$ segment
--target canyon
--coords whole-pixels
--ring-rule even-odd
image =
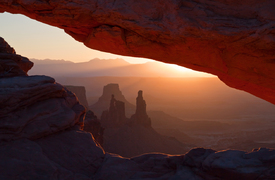
[[[243,90],[275,104],[274,64],[275,33],[275,14],[273,9],[275,2],[271,0],[257,1],[258,0],[232,1],[216,0],[212,1],[194,0],[187,1],[173,0],[144,1],[124,0],[117,1],[77,0],[41,0],[37,1],[23,0],[8,0],[0,2],[0,12],[20,13],[38,21],[61,28],[76,40],[82,42],[89,48],[124,55],[149,58],[164,62],[176,64],[196,70],[210,73],[216,75],[225,83],[231,87]]]
[[[151,58],[159,61],[181,65],[195,70],[207,72],[216,75],[225,83],[231,87],[243,90],[275,104],[274,64],[275,54],[275,2],[271,0],[258,1],[254,0],[234,1],[215,0],[211,1],[195,0],[185,1],[175,0],[142,1],[124,0],[117,1],[75,0],[38,0],[6,0],[0,2],[0,12],[20,13],[37,20],[63,29],[76,40],[84,43],[87,47],[103,51],[125,55]],[[267,148],[254,149],[250,152],[235,150],[216,151],[211,149],[196,148],[183,155],[170,155],[157,153],[128,158],[105,152],[90,133],[82,131],[85,109],[72,92],[56,82],[53,78],[45,76],[27,76],[28,71],[33,65],[28,59],[17,54],[4,40],[0,37],[0,86],[1,112],[0,133],[1,179],[144,179],[219,179],[275,179],[274,161],[275,151]]]
[[[26,58],[16,54],[14,49],[9,46],[2,37],[0,39],[0,53],[1,71],[0,86],[1,98],[0,149],[1,162],[0,175],[1,179],[75,179],[79,180],[98,179],[192,179],[200,180],[205,179],[274,179],[274,163],[275,151],[271,149],[261,148],[248,152],[235,150],[217,151],[210,149],[196,148],[183,155],[170,155],[158,153],[152,154],[145,154],[140,156],[129,158],[124,158],[115,154],[107,153],[95,142],[93,136],[89,133],[82,131],[85,112],[84,106],[80,105],[76,96],[71,92],[60,84],[56,83],[54,79],[46,76],[28,76],[27,73],[33,64]]]
[[[103,94],[99,98],[97,102],[91,106],[91,112],[95,109],[102,114],[98,121],[103,126],[98,128],[104,129],[104,133],[102,133],[102,137],[103,141],[102,146],[107,153],[114,153],[129,158],[142,155],[143,154],[156,152],[170,154],[183,154],[189,151],[193,146],[177,140],[173,138],[159,134],[155,130],[151,125],[151,119],[147,116],[146,103],[143,98],[142,91],[138,91],[138,96],[136,99],[136,107],[128,102],[120,90],[118,84],[111,83],[113,84],[108,84],[103,87]],[[96,128],[96,127],[92,127],[88,124],[84,123],[84,131],[89,128]],[[130,118],[126,118],[126,112],[128,112]],[[95,132],[87,131],[93,134]],[[134,113],[132,110],[134,108]],[[95,106],[100,105],[102,106]]]
[[[181,95],[171,91],[172,86],[163,90],[160,85],[158,88],[150,79],[146,78],[146,87],[139,82],[136,87],[142,87],[147,89],[145,95],[151,99],[149,106],[151,110],[139,113],[138,117],[142,117],[140,122],[145,121],[150,117],[150,125],[145,129],[143,123],[133,122],[133,110],[124,104],[129,104],[124,95],[129,93],[130,88],[128,83],[126,90],[121,91],[118,84],[108,84],[103,87],[103,94],[98,99],[95,104],[90,102],[92,111],[96,110],[102,114],[93,126],[90,124],[84,125],[84,129],[93,129],[97,131],[87,130],[92,133],[101,134],[104,140],[103,148],[108,152],[118,154],[124,157],[128,157],[140,155],[143,153],[158,152],[172,154],[181,154],[193,147],[205,147],[217,150],[231,149],[248,151],[260,147],[265,147],[274,148],[274,112],[274,106],[266,102],[268,104],[263,103],[260,99],[244,93],[239,95],[235,94],[232,97],[228,92],[237,91],[227,87],[221,83],[226,89],[211,86],[210,81],[206,80],[196,81],[196,83],[206,81],[207,86],[193,88],[190,81],[181,83],[188,85],[193,91],[200,90],[194,95],[201,100],[194,104],[195,98],[190,96],[186,86],[185,91],[181,91]],[[169,107],[173,109],[180,108],[182,119],[175,114],[168,111]],[[93,78],[87,78],[94,87],[86,92],[96,91],[98,83],[94,83]],[[78,97],[86,97],[84,91],[74,91]],[[97,133],[101,131],[100,123],[104,126],[105,133]],[[110,81],[110,79],[102,77],[100,82]],[[221,105],[226,109],[231,109],[227,113],[221,109]],[[205,91],[210,85],[211,87],[209,95]],[[222,103],[212,104],[211,99]],[[177,96],[176,100],[172,101],[171,95]],[[86,99],[79,98],[80,102],[87,102]],[[197,109],[190,111],[191,106],[197,107]],[[156,99],[160,93],[162,101]],[[185,112],[184,104],[190,108]],[[250,96],[249,99],[244,98],[244,94]],[[216,111],[211,113],[211,105]],[[192,98],[192,101],[187,101],[186,97]],[[198,108],[199,104],[203,105],[203,109]],[[115,82],[119,78],[115,78],[110,82]],[[148,89],[152,90],[152,94],[148,94]],[[222,91],[221,99],[217,96]],[[78,83],[84,82],[78,78]],[[167,84],[160,80],[161,84]],[[128,117],[124,116],[128,111]],[[160,144],[166,144],[163,148]],[[168,102],[163,99],[169,98]],[[213,88],[218,90],[213,92]],[[118,95],[116,99],[114,94]],[[79,87],[75,86],[75,90]],[[204,89],[203,93],[200,89]],[[146,108],[145,106],[139,110]],[[261,111],[262,107],[265,111]],[[78,88],[83,89],[83,86]],[[268,108],[271,108],[269,113]],[[85,83],[82,85],[89,85]],[[135,84],[132,80],[131,83]],[[125,81],[119,81],[126,83]]]

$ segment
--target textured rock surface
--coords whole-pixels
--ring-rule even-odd
[[[23,76],[27,76],[27,72],[32,68],[33,64],[33,63],[26,58],[16,54],[14,49],[10,47],[8,43],[6,43],[4,39],[0,37],[0,60],[1,58],[0,65],[0,78],[3,77]]]
[[[110,1],[106,0],[62,0],[58,1],[52,0],[6,0],[0,2],[0,12],[20,13],[37,20],[63,29],[76,40],[83,42],[86,46],[103,51],[126,55],[151,58],[157,60],[176,64],[197,70],[211,73],[216,75],[229,86],[249,92],[270,102],[275,103],[274,65],[275,53],[275,13],[274,8],[275,4],[274,0],[266,0],[262,1],[254,0],[236,1],[238,0],[227,1],[215,0],[211,1],[197,0],[184,1],[180,0],[135,1],[129,0]]]
[[[43,76],[23,76],[11,77],[8,73],[7,76],[0,78],[0,101],[6,105],[1,107],[0,134],[0,179],[7,180],[14,179],[67,180],[86,180],[91,179],[98,180],[102,179],[106,180],[110,179],[189,179],[198,180],[237,179],[258,180],[275,179],[275,170],[274,166],[275,160],[275,150],[269,149],[258,149],[251,152],[247,152],[232,150],[217,152],[213,150],[200,148],[194,149],[184,155],[175,156],[163,154],[146,154],[138,157],[130,158],[125,158],[112,154],[105,153],[95,142],[91,134],[79,129],[82,124],[85,108],[78,101],[74,94],[69,91],[58,84],[51,78]],[[0,58],[0,62],[9,68],[9,62],[4,59]],[[14,53],[7,48],[3,53],[8,55]],[[0,46],[6,42],[0,40]]]
[[[96,117],[93,112],[89,110],[90,111],[87,111],[84,121],[84,127],[83,129],[84,131],[92,133],[93,136],[96,142],[100,144],[102,147],[103,141],[103,139],[104,129],[101,124],[101,122],[97,119],[97,115]]]
[[[86,113],[84,120],[84,125],[83,129],[84,131],[92,133],[92,134],[94,138],[95,142],[102,146],[103,142],[103,138],[104,128],[102,127],[100,122],[97,117],[92,111],[88,110]],[[89,108],[86,96],[86,91],[84,86],[70,86],[66,85],[65,88],[66,88],[74,93],[78,99],[80,104],[84,106],[87,110]]]
[[[59,84],[52,78],[45,76],[27,76],[27,72],[33,64],[25,57],[24,62],[20,61],[21,56],[15,54],[15,52],[4,40],[0,38],[0,49],[1,53],[0,60],[1,65],[8,68],[14,67],[11,72],[7,73],[0,78],[0,100],[1,104],[0,117],[0,151],[1,155],[0,170],[0,179],[79,179],[87,179],[92,178],[97,170],[102,164],[104,157],[104,151],[95,143],[91,134],[81,131],[80,128],[83,124],[83,118],[85,114],[85,108],[79,104],[78,100],[74,94]],[[22,65],[26,62],[28,66]],[[17,58],[15,62],[14,56]]]
[[[0,89],[1,95],[0,99],[1,103],[1,109],[0,113],[1,119],[0,128],[2,129],[0,133],[0,139],[7,140],[22,138],[36,139],[71,127],[78,123],[83,123],[78,119],[84,115],[85,110],[84,107],[78,104],[75,96],[71,92],[67,91],[60,85],[55,83],[52,78],[44,76],[32,76],[28,77],[21,77],[5,78],[1,79],[1,85]],[[21,121],[17,121],[19,117]]]

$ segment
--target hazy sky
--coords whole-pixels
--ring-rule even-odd
[[[21,55],[25,56],[29,58],[46,59],[46,58],[53,59],[61,59],[68,60],[76,62],[80,62],[87,61],[94,58],[107,59],[122,58],[132,63],[143,63],[149,61],[148,59],[139,58],[125,57],[90,49],[85,46],[81,43],[76,41],[68,35],[61,29],[38,22],[27,17],[22,15],[16,15],[8,13],[0,13],[0,24],[1,22],[0,34],[11,46],[15,48],[16,52]]]
[[[131,63],[144,63],[151,60],[143,58],[136,58],[116,55],[109,53],[102,52],[95,50],[90,49],[85,46],[81,43],[76,41],[68,35],[61,29],[47,25],[31,19],[25,16],[21,15],[16,15],[8,13],[0,13],[0,36],[2,37],[16,50],[17,54],[30,58],[43,59],[60,59],[69,60],[75,62],[81,62],[88,61],[94,58],[109,59],[122,58]],[[191,70],[184,68],[179,68],[183,71],[191,72]],[[202,73],[201,76],[205,76]]]

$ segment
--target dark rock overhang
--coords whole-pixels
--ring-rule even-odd
[[[117,1],[80,0],[39,0],[35,1],[23,0],[8,0],[0,2],[0,12],[20,13],[44,23],[61,28],[75,39],[83,43],[90,48],[123,55],[151,58],[159,61],[181,65],[195,70],[207,72],[216,75],[225,83],[231,87],[243,90],[275,104],[275,64],[275,2],[271,0],[259,1],[254,0],[236,1],[223,1],[219,0],[209,1],[198,0],[182,1],[168,1],[164,0],[148,1],[121,0]]]

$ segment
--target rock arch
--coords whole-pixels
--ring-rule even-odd
[[[274,0],[266,0],[262,1],[252,0],[237,1],[215,0],[206,2],[202,0],[159,0],[155,1],[115,0],[30,0],[6,0],[0,2],[0,12],[20,13],[37,20],[63,29],[76,40],[82,42],[89,48],[124,55],[149,58],[164,62],[178,64],[195,70],[207,72],[216,75],[225,83],[231,87],[243,90],[275,104],[275,65],[275,13],[274,9],[275,4]]]

